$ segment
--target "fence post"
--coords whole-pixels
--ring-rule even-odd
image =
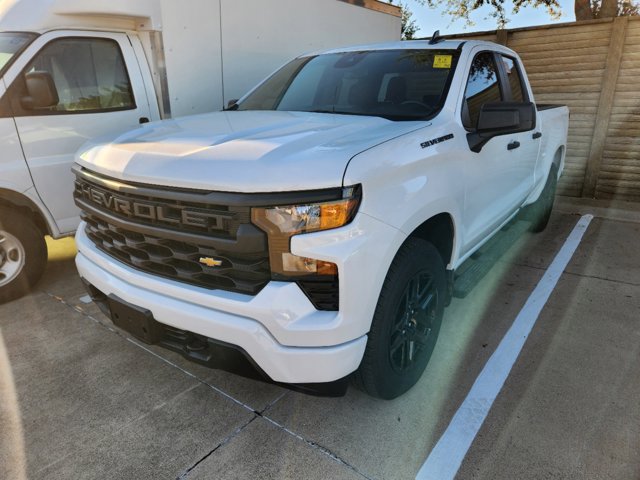
[[[611,36],[597,111],[593,135],[591,143],[581,196],[594,198],[603,155],[618,77],[625,39],[625,35],[629,17],[615,17],[612,24]]]
[[[507,46],[508,40],[508,30],[504,29],[498,29],[496,32],[496,40],[498,44],[505,46]]]

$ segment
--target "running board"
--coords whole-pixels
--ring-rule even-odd
[[[456,270],[454,279],[453,296],[457,298],[465,298],[480,282],[496,263],[511,247],[530,226],[530,222],[519,220],[508,223],[508,224],[468,259]]]

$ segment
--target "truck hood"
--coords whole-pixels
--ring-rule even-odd
[[[108,140],[95,140],[85,145],[79,152],[76,160],[79,165],[99,173],[126,181],[174,187],[236,192],[266,192],[316,189],[340,186],[349,160],[362,151],[401,135],[425,126],[425,122],[396,122],[377,117],[299,112],[239,111],[235,112],[218,112],[163,121],[150,124]]]

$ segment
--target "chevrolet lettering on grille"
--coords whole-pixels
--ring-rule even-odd
[[[94,187],[88,183],[76,182],[76,196],[81,198],[103,209],[132,218],[137,218],[148,221],[157,221],[180,226],[187,226],[219,230],[224,229],[224,220],[232,217],[218,213],[213,213],[190,209],[179,205],[168,206],[155,203],[135,200],[118,196],[110,192]]]

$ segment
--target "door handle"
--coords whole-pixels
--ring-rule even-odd
[[[145,117],[140,117],[139,120],[139,124],[143,124],[148,123],[150,122],[149,118]]]
[[[512,150],[520,147],[520,142],[516,141],[513,141],[509,143],[507,147],[508,150]]]
[[[542,132],[536,132],[532,134],[532,138],[534,139],[538,139],[538,138],[542,137]]]

